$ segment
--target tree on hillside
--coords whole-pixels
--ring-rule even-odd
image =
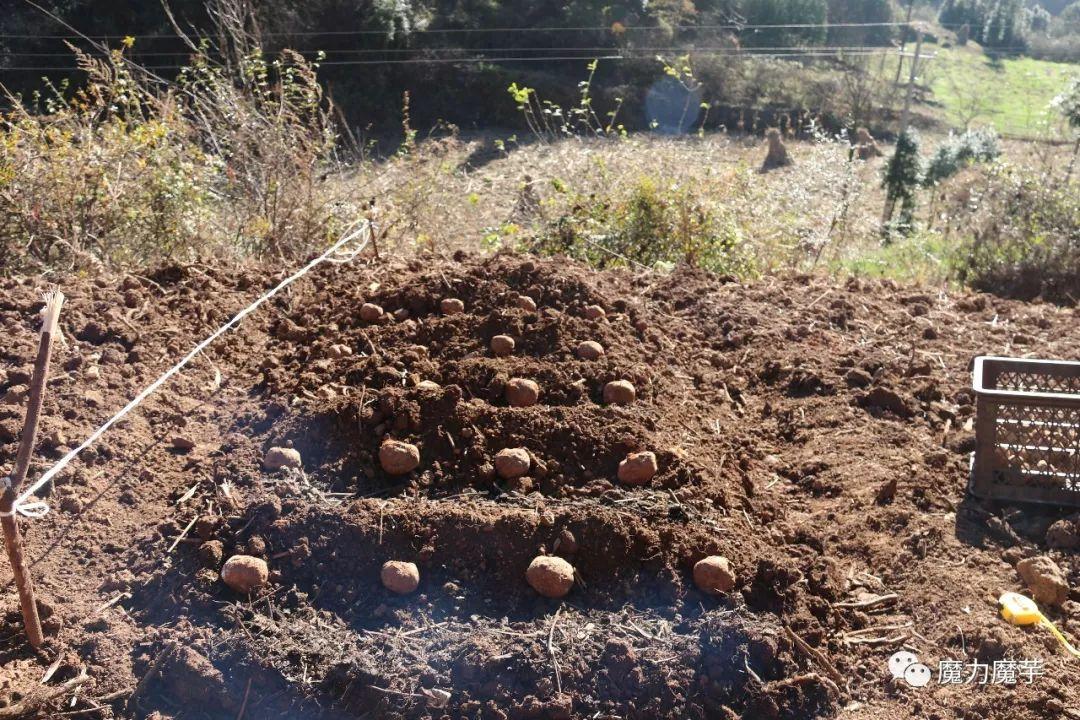
[[[886,191],[886,206],[883,218],[883,227],[887,239],[894,232],[905,234],[911,231],[914,225],[915,195],[922,183],[923,176],[922,165],[919,153],[919,136],[915,130],[909,128],[902,133],[897,140],[894,154],[886,165],[882,184]],[[898,219],[894,221],[893,216],[897,202],[901,205]]]
[[[994,0],[987,3],[987,13],[981,41],[984,46],[994,48],[1004,48],[1017,49],[1024,44],[1020,26],[1022,4],[1021,0]]]
[[[872,27],[836,27],[842,24],[890,23],[894,21],[892,1],[888,0],[828,0],[827,18],[829,23],[827,42],[831,46],[849,45],[860,46],[884,46],[889,44],[895,35],[895,28],[887,25]]]
[[[739,9],[747,25],[756,26],[807,25],[811,27],[770,27],[745,30],[740,36],[745,45],[756,47],[783,47],[820,45],[826,40],[827,34],[825,24],[828,17],[827,0],[741,0]]]

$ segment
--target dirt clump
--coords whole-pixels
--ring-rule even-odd
[[[1034,599],[1038,602],[1053,605],[1061,605],[1068,597],[1069,587],[1064,575],[1056,563],[1050,558],[1046,556],[1037,556],[1020,560],[1016,566],[1016,570],[1032,592]]]

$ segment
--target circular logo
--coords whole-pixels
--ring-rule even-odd
[[[913,652],[902,650],[893,654],[888,661],[888,667],[893,678],[900,679],[905,677],[905,671],[908,667],[919,663],[918,657]]]
[[[923,664],[917,662],[907,666],[903,674],[904,679],[913,687],[924,687],[929,684],[931,677],[931,671],[929,667]]]

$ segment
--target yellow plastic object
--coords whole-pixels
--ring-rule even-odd
[[[1014,592],[1006,592],[1001,595],[999,599],[1002,617],[1011,624],[1023,626],[1037,624],[1046,627],[1058,640],[1067,651],[1080,659],[1080,650],[1075,649],[1050,620],[1046,618],[1032,599]]]

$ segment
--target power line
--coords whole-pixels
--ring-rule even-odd
[[[543,62],[570,61],[589,62],[594,60],[615,61],[651,61],[652,57],[637,57],[622,55],[599,56],[591,54],[571,56],[513,57],[421,58],[414,58],[391,60],[358,60],[322,61],[320,66],[358,66],[381,65],[426,64],[466,64],[508,62]],[[798,51],[796,52],[735,53],[727,52],[713,52],[693,53],[699,57],[747,57],[770,58],[835,57],[838,52]],[[0,71],[77,71],[83,69],[77,66],[36,67],[28,66],[14,66],[10,67],[0,67]],[[147,70],[178,70],[190,67],[186,65],[161,65],[157,66],[143,66]],[[855,51],[844,54],[850,56],[868,56],[880,54],[881,50],[873,51]]]
[[[787,51],[794,50],[823,51],[870,50],[890,52],[894,49],[887,46],[842,45],[834,46],[814,46],[802,45],[780,46],[754,46],[743,48],[728,46],[679,46],[632,46],[626,47],[596,46],[488,47],[453,47],[375,48],[349,49],[288,49],[298,53],[351,54],[435,53],[452,52],[471,53],[494,52],[514,53],[521,52],[551,52],[610,53],[614,51],[670,53],[676,52],[693,53],[703,51],[731,51],[735,54],[763,51]],[[73,53],[42,53],[11,51],[0,53],[0,57],[71,57]],[[144,53],[133,50],[128,57],[189,57],[200,53],[192,52],[152,52]]]
[[[601,26],[558,27],[554,26],[538,27],[468,28],[423,29],[397,33],[383,29],[277,32],[259,33],[264,37],[297,37],[359,35],[375,35],[388,36],[395,35],[502,33],[608,31],[617,34],[642,31],[651,32],[678,30],[732,30],[736,31],[766,29],[862,28],[879,27],[900,27],[910,24],[899,22],[878,22],[874,23],[804,23],[782,24],[715,24],[660,26],[623,26],[616,28],[616,24]],[[141,39],[177,39],[176,34],[112,35],[46,35],[0,34],[0,38],[21,39],[63,39],[120,40],[130,37]]]

